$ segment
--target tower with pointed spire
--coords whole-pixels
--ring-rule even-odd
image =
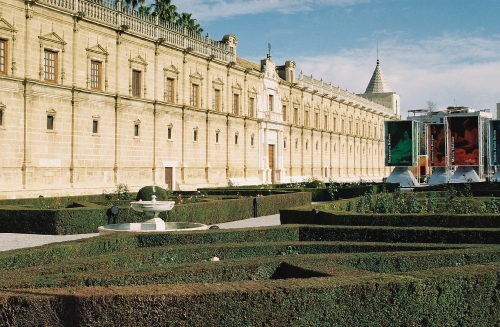
[[[366,98],[386,107],[391,108],[396,115],[400,117],[400,95],[392,91],[381,69],[379,59],[377,59],[377,64],[369,83],[364,93],[358,95],[365,98]]]

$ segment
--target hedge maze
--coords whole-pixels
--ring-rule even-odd
[[[500,326],[500,215],[491,213],[474,214],[416,213],[409,212],[396,214],[361,213],[335,209],[331,203],[280,210],[282,226],[228,230],[213,230],[156,234],[117,234],[0,253],[0,326],[489,326]]]
[[[362,227],[298,225],[284,225],[277,227],[235,230],[215,230],[152,235],[113,235],[0,253],[0,325],[5,326],[354,326],[495,326],[500,320],[499,292],[500,248],[497,244],[484,244],[478,238],[478,228],[460,229],[460,234],[466,235],[470,232],[477,236],[462,237],[465,243],[436,242],[433,233],[452,241],[453,228],[437,228],[424,235],[419,233],[420,242],[414,242],[414,227]],[[485,229],[492,234],[500,241],[500,228]],[[392,234],[397,236],[398,242],[382,240]],[[217,256],[221,261],[210,261]]]

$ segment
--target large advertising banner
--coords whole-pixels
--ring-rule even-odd
[[[455,117],[447,117],[448,127],[448,141],[450,145],[450,150],[449,157],[450,165],[465,166],[470,166],[479,165],[479,147],[478,116],[457,116]]]
[[[418,136],[417,125],[412,121],[385,121],[385,136],[386,158],[386,166],[417,166]]]
[[[490,123],[490,140],[489,144],[490,152],[490,162],[491,166],[500,166],[500,120],[491,120]]]
[[[429,166],[446,166],[446,147],[445,128],[445,124],[428,124],[428,145],[428,158]]]

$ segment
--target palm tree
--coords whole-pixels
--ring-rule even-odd
[[[144,6],[145,0],[122,0],[122,3],[124,7],[128,7],[132,9],[135,9],[138,5]]]
[[[150,5],[149,7],[142,4],[142,3],[139,5],[138,12],[141,14],[145,15],[149,15],[150,13],[150,11],[152,7]]]
[[[202,34],[203,30],[200,25],[196,23],[196,19],[191,18],[192,13],[182,13],[178,18],[176,22],[180,27],[185,28],[189,31],[190,31],[197,34]]]
[[[156,0],[154,4],[150,7],[154,7],[154,11],[153,11],[160,19],[169,23],[172,24],[176,22],[179,16],[177,12],[177,7],[171,3],[171,0]]]

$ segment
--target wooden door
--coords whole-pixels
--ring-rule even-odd
[[[268,155],[269,163],[268,161],[269,166],[271,179],[271,183],[275,184],[274,183],[275,180],[274,175],[274,145],[268,145]]]
[[[172,186],[173,180],[173,168],[171,167],[165,167],[165,183],[167,186],[169,190],[173,191],[173,184]]]

